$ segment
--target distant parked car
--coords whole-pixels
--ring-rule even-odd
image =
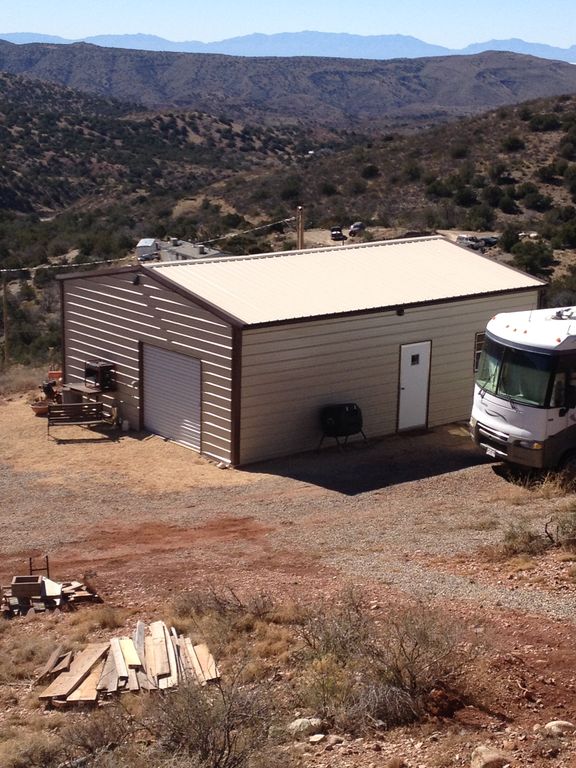
[[[349,236],[353,237],[364,232],[365,228],[365,224],[360,221],[353,223],[350,227],[349,232]]]
[[[456,243],[473,250],[482,250],[484,247],[484,241],[476,236],[468,235],[458,235],[456,239]]]
[[[500,239],[496,236],[488,236],[481,238],[481,240],[486,248],[490,248],[497,245]]]
[[[146,253],[138,256],[137,259],[140,263],[152,261],[160,260],[160,254],[157,252],[149,252],[151,253]]]
[[[348,238],[342,233],[342,227],[332,227],[330,231],[330,236],[333,241],[344,241]]]

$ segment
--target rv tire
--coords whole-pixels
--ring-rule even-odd
[[[568,474],[572,476],[576,476],[576,451],[572,450],[563,455],[559,463],[558,468],[561,472]]]

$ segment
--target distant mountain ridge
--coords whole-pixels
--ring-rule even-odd
[[[346,33],[328,33],[312,31],[304,31],[293,33],[279,33],[270,35],[258,33],[207,43],[196,41],[174,42],[155,35],[143,34],[101,35],[78,39],[71,39],[35,33],[0,33],[0,39],[17,44],[43,43],[50,44],[70,44],[83,42],[103,47],[187,53],[213,53],[249,57],[281,57],[308,56],[384,60],[399,58],[416,58],[434,56],[465,55],[494,50],[526,54],[542,58],[576,63],[576,45],[562,48],[536,42],[528,42],[515,38],[474,43],[460,49],[453,49],[429,43],[411,36],[397,34],[365,36]]]
[[[0,40],[0,70],[62,85],[98,96],[136,103],[151,109],[196,110],[233,119],[272,125],[283,123],[316,125],[328,128],[366,130],[405,126],[418,127],[540,97],[576,93],[576,67],[565,63],[505,52],[490,52],[458,57],[450,56],[411,59],[401,58],[388,61],[309,57],[246,57],[212,54],[193,54],[108,48],[82,43],[70,45],[39,44],[17,45]]]

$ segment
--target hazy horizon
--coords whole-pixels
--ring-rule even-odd
[[[406,0],[401,4],[375,0],[316,0],[312,5],[306,0],[294,0],[289,4],[239,0],[213,0],[209,4],[179,0],[167,0],[162,4],[147,0],[98,0],[60,0],[55,5],[38,0],[20,0],[17,11],[0,8],[0,34],[30,33],[76,39],[105,35],[141,34],[158,36],[174,42],[195,41],[209,43],[256,33],[267,35],[303,31],[348,33],[368,36],[397,34],[415,37],[429,44],[458,49],[477,42],[515,38],[528,42],[567,48],[576,43],[576,4],[571,0],[550,0],[546,5],[536,0],[488,0],[470,7],[455,0],[440,0],[434,5],[424,0]]]

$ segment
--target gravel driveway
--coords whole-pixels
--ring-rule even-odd
[[[457,600],[564,618],[573,617],[576,607],[575,590],[557,592],[476,578],[436,564],[439,557],[447,564],[456,554],[471,557],[483,547],[499,541],[509,521],[523,518],[538,525],[566,501],[512,485],[474,449],[463,425],[352,445],[343,453],[330,446],[322,452],[269,462],[241,470],[221,470],[187,450],[144,435],[108,437],[77,428],[63,431],[60,441],[47,440],[43,421],[29,415],[23,399],[0,406],[1,457],[0,472],[0,548],[5,556],[0,571],[4,580],[31,554],[50,553],[56,562],[95,565],[113,581],[131,563],[149,576],[153,566],[164,573],[194,556],[196,567],[227,574],[237,582],[253,579],[297,579],[304,568],[341,575],[344,579],[371,580],[423,600]]]

